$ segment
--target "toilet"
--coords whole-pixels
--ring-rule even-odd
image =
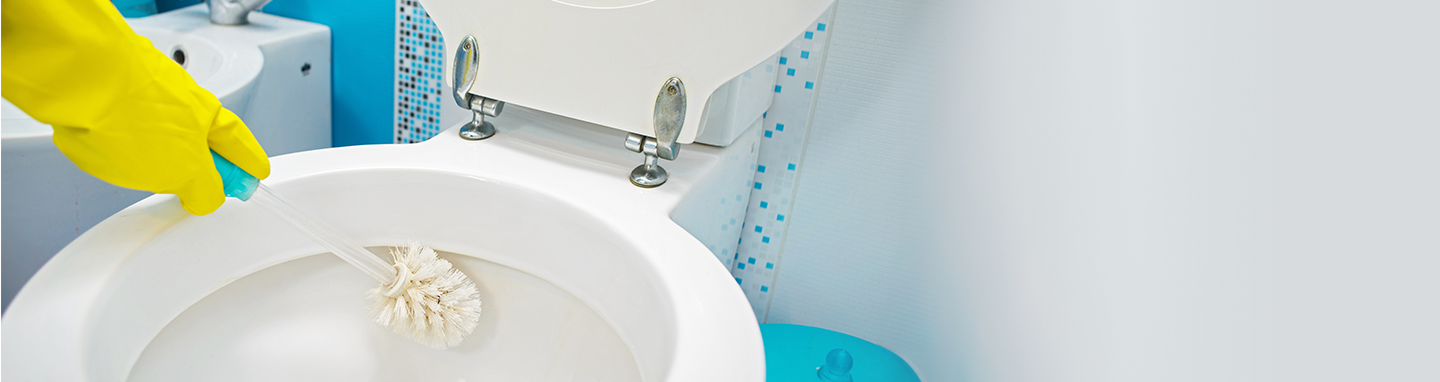
[[[412,239],[430,246],[476,281],[484,305],[478,328],[458,347],[435,351],[369,321],[363,294],[374,282],[258,206],[232,199],[210,216],[191,216],[169,195],[150,196],[103,221],[60,250],[19,293],[3,317],[3,379],[89,381],[291,380],[418,381],[764,381],[765,354],[756,317],[720,258],[734,249],[753,177],[767,92],[776,77],[766,68],[777,52],[832,6],[833,1],[487,1],[435,0],[422,2],[445,37],[447,82],[460,92],[426,96],[467,106],[473,117],[420,144],[345,147],[299,152],[273,158],[268,186],[377,254]]]

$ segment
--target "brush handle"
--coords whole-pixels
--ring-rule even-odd
[[[394,281],[397,271],[389,264],[362,247],[349,240],[321,221],[306,213],[273,192],[263,184],[257,184],[257,189],[249,199],[289,223],[317,243],[328,249],[334,254],[384,284]]]
[[[217,171],[221,175],[225,195],[245,201],[253,200],[272,213],[293,225],[298,230],[342,259],[363,271],[384,284],[394,281],[397,271],[392,266],[358,245],[352,242],[324,223],[296,207],[266,187],[255,177],[212,150],[211,154]]]

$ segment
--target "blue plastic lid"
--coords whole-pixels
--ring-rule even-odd
[[[155,0],[111,0],[123,17],[129,18],[144,17],[156,14],[158,11]]]
[[[258,179],[218,154],[211,149],[212,158],[214,159],[216,168],[222,178],[225,196],[238,198],[243,201],[247,201],[259,186],[259,179]]]
[[[800,325],[778,324],[760,324],[765,349],[767,382],[849,382],[853,381],[862,382],[882,381],[891,382],[920,382],[919,378],[903,359],[883,347],[853,336],[829,330]]]

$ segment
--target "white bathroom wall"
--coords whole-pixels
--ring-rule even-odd
[[[774,70],[778,71],[771,106],[762,116],[761,124],[763,129],[758,158],[752,169],[753,184],[749,187],[743,221],[737,228],[741,232],[733,256],[717,253],[731,272],[749,301],[757,319],[763,322],[772,298],[775,280],[780,271],[782,249],[787,236],[788,216],[792,214],[798,181],[804,171],[803,158],[819,89],[832,28],[834,11],[833,7],[818,18],[779,53]]]
[[[928,266],[922,217],[936,206],[919,191],[935,182],[933,168],[924,162],[937,128],[928,114],[936,88],[935,61],[946,53],[939,36],[928,30],[934,7],[915,1],[839,0],[818,99],[793,205],[769,308],[761,322],[809,325],[842,332],[885,346],[911,362],[932,332],[925,329],[925,309],[936,295],[920,277]],[[924,365],[914,365],[922,377],[926,377]]]
[[[1419,381],[1440,379],[1433,361],[1440,358],[1440,276],[1440,112],[1440,26],[1434,1],[1317,2],[1311,1],[955,1],[930,3],[840,0],[828,64],[767,322],[813,325],[846,332],[886,346],[908,360],[926,381]]]

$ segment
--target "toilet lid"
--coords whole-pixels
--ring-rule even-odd
[[[802,33],[834,0],[420,0],[446,41],[446,83],[453,83],[453,54],[466,35],[473,35],[478,42],[478,73],[469,93],[648,136],[655,136],[652,120],[657,95],[668,78],[680,78],[687,94],[686,113],[677,142],[690,144],[695,138],[706,101],[719,86],[774,54]]]

